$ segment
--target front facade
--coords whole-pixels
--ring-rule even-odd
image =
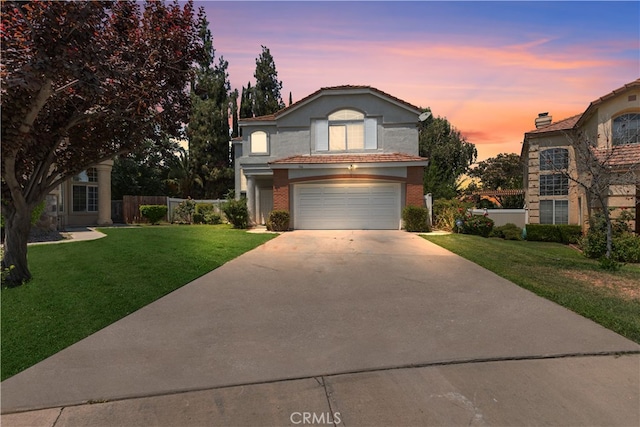
[[[341,86],[322,89],[272,115],[241,120],[242,140],[234,142],[236,159],[236,197],[246,197],[252,223],[264,225],[271,210],[284,210],[290,212],[292,229],[399,229],[401,225],[401,210],[406,205],[424,206],[423,193],[423,170],[427,160],[418,156],[418,117],[421,112],[419,108],[374,88],[366,86]]]
[[[599,208],[594,200],[590,200],[585,190],[576,182],[587,182],[589,175],[589,154],[605,162],[613,177],[618,177],[618,184],[608,186],[608,207],[619,211],[627,208],[636,218],[632,227],[638,232],[640,224],[638,202],[640,195],[640,118],[640,78],[592,102],[584,113],[556,122],[544,112],[535,120],[536,129],[525,133],[521,156],[525,165],[524,184],[528,223],[537,224],[570,224],[587,226],[592,208]],[[592,146],[586,151],[585,141],[591,141]]]
[[[46,202],[45,211],[38,225],[38,227],[62,230],[67,228],[94,225],[111,225],[111,172],[113,165],[113,160],[108,160],[87,169],[60,184],[57,188],[45,197]]]

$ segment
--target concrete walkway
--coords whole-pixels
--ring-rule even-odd
[[[63,240],[51,241],[29,243],[28,246],[37,245],[68,243],[72,242],[94,240],[99,239],[106,236],[106,234],[100,232],[94,228],[90,227],[78,227],[74,228],[70,228],[62,233],[69,237]]]
[[[299,425],[306,416],[338,425],[638,425],[640,421],[640,346],[412,234],[395,231],[354,231],[308,232],[298,231],[284,234],[2,383],[2,425]]]

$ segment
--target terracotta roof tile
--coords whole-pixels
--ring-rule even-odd
[[[524,189],[507,189],[503,190],[481,190],[472,192],[473,195],[488,196],[512,196],[521,195],[525,193]]]
[[[626,167],[631,166],[640,167],[640,144],[631,144],[627,145],[616,146],[610,149],[601,149],[595,150],[596,157],[605,164],[612,167]]]
[[[553,123],[544,127],[532,130],[526,133],[529,134],[537,134],[557,131],[568,130],[572,129],[580,118],[581,114],[573,116]]]
[[[352,163],[372,163],[395,162],[422,162],[427,160],[426,158],[400,153],[382,153],[380,154],[335,154],[309,155],[301,155],[288,157],[271,162],[270,164],[329,164]]]

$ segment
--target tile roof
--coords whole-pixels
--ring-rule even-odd
[[[365,85],[339,85],[341,86],[325,87],[318,90],[294,103],[280,110],[273,114],[241,119],[242,122],[274,121],[279,116],[295,108],[313,98],[324,92],[334,92],[354,90],[361,90],[373,92],[393,100],[411,109],[420,110],[420,108],[410,103],[371,86]]]
[[[583,114],[579,114],[556,122],[555,122],[543,127],[529,131],[527,134],[537,134],[557,131],[568,130],[572,129],[578,121]]]
[[[381,153],[379,154],[333,154],[311,155],[303,155],[293,156],[270,162],[270,164],[329,164],[352,163],[373,163],[396,162],[423,162],[427,160],[426,158],[400,153]]]
[[[595,154],[599,161],[604,162],[605,165],[613,167],[627,167],[631,166],[640,167],[640,144],[630,144],[626,145],[616,146],[610,149],[598,149],[594,150]]]
[[[481,190],[472,192],[473,195],[488,196],[513,196],[520,195],[524,194],[525,190],[523,189],[507,189],[503,190]]]

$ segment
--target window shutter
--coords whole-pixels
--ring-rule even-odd
[[[328,128],[328,120],[315,120],[315,145],[316,151],[328,151],[329,147]]]
[[[377,138],[377,119],[373,118],[365,118],[365,149],[378,149]]]

